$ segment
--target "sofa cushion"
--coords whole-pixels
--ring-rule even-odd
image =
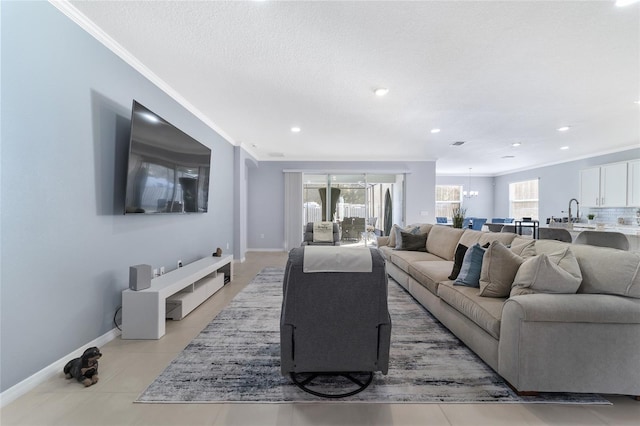
[[[505,245],[505,246],[511,244],[515,238],[516,238],[517,234],[505,232],[505,233],[499,232],[501,233],[491,232],[483,232],[479,239],[478,243],[483,246],[487,243],[491,243],[495,241],[498,241]]]
[[[458,242],[464,231],[463,229],[453,228],[441,225],[433,225],[430,230],[427,240],[427,251],[445,260],[453,261],[454,257],[455,249],[458,243]]]
[[[527,259],[520,267],[513,283],[513,287],[511,291],[511,296],[536,293],[558,293],[563,294],[572,293],[576,293],[582,280],[581,272],[577,261],[569,247],[565,247],[557,252],[549,254],[543,254]]]
[[[470,228],[463,228],[463,233],[458,242],[460,244],[462,244],[468,247],[472,247],[474,244],[478,243],[483,233],[482,231],[469,229]]]
[[[582,273],[583,280],[578,292],[616,295],[640,298],[640,253],[624,251],[610,248],[575,244],[571,247],[576,256]]]
[[[466,251],[468,250],[468,247],[464,245],[459,243],[456,248],[454,257],[453,266],[451,273],[448,277],[449,280],[453,280],[457,279],[458,275],[459,275]]]
[[[409,273],[409,266],[413,263],[419,261],[438,261],[442,260],[442,259],[432,254],[424,252],[412,251],[403,251],[393,250],[389,252],[389,260],[395,265],[399,268],[406,273]]]
[[[401,247],[399,248],[396,246],[395,250],[418,251],[426,252],[426,246],[427,234],[417,234],[402,232],[401,230]]]
[[[477,244],[475,244],[466,251],[460,271],[460,272],[454,283],[458,285],[474,287],[479,287],[479,281],[481,272],[483,257],[486,249]]]
[[[502,243],[499,241],[494,241],[486,251],[483,259],[480,280],[480,296],[487,297],[509,297],[515,277],[524,259],[520,256],[514,253]]]
[[[506,299],[480,297],[478,289],[469,287],[454,286],[452,281],[439,282],[437,294],[442,300],[464,315],[496,339],[499,339],[500,333],[500,322],[503,304]]]
[[[536,255],[536,249],[535,247],[536,241],[543,241],[541,240],[534,240],[517,236],[516,236],[510,245],[510,249],[516,254],[522,257],[530,257]]]
[[[409,267],[409,273],[415,280],[434,294],[437,294],[437,289],[440,282],[447,280],[447,276],[450,272],[452,263],[451,261],[438,260],[440,261],[420,261],[412,263]]]
[[[416,224],[412,224],[409,226],[418,227],[419,229],[418,233],[421,234],[428,234],[431,229],[433,225],[434,224],[414,223]]]

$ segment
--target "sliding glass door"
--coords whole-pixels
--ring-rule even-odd
[[[339,224],[341,233],[341,245],[367,245],[376,240],[374,235],[387,235],[393,222],[392,217],[402,217],[404,174],[376,174],[360,173],[348,174],[338,173],[334,174],[303,174],[303,223],[322,221],[331,221]]]

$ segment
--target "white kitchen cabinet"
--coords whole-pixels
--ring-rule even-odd
[[[619,163],[601,166],[601,189],[600,193],[601,197],[601,207],[623,207],[627,205],[627,162]]]
[[[585,169],[580,171],[580,202],[583,207],[599,207],[600,199],[600,167],[592,167],[594,168]]]
[[[627,192],[627,205],[631,207],[640,207],[640,160],[636,160],[628,162],[628,169]]]
[[[582,170],[580,172],[580,201],[582,206],[587,207],[622,207],[627,206],[628,185],[627,172],[627,162],[609,164]]]

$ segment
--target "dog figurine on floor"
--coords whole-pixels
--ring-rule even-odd
[[[93,347],[86,349],[81,357],[73,359],[66,364],[63,370],[67,379],[76,378],[78,382],[83,383],[85,387],[87,387],[98,382],[98,360],[102,355],[97,347]]]

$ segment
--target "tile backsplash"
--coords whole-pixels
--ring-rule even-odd
[[[599,223],[614,224],[618,224],[618,218],[624,218],[624,225],[637,225],[636,216],[636,211],[640,209],[633,207],[611,208],[594,208],[593,207],[586,209],[587,211],[581,214],[584,222],[587,218],[587,214],[591,213],[596,215],[595,222]]]

